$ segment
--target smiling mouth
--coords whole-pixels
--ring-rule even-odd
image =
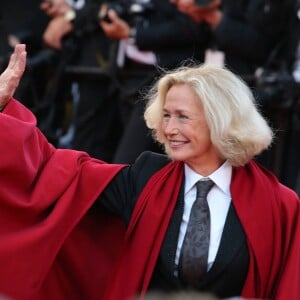
[[[173,147],[178,147],[183,145],[187,143],[188,142],[180,141],[169,141],[170,146]]]

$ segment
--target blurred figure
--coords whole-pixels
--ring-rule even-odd
[[[270,1],[264,0],[222,0],[201,1],[193,0],[170,0],[180,11],[185,13],[191,17],[194,21],[200,24],[205,23],[210,27],[212,36],[209,54],[214,55],[216,51],[221,52],[223,57],[223,63],[236,73],[246,76],[253,75],[257,68],[265,65],[273,53],[278,50],[277,47],[281,42],[286,30],[289,19],[294,9],[294,0],[280,1],[282,0],[274,0]]]
[[[300,197],[300,159],[299,155],[300,151],[300,17],[300,1],[296,0],[294,12],[290,19],[288,30],[288,34],[285,38],[284,46],[284,50],[280,58],[281,59],[283,68],[278,72],[272,84],[275,90],[279,91],[279,95],[283,95],[284,101],[281,101],[283,107],[287,109],[286,127],[281,131],[284,136],[282,143],[283,147],[281,164],[278,167],[282,170],[280,174],[283,182],[289,186],[295,189]],[[281,120],[283,119],[281,112]]]
[[[62,52],[61,57],[63,64],[60,75],[65,75],[66,68],[70,65],[80,68],[105,70],[109,66],[110,46],[110,40],[106,38],[98,24],[98,11],[102,1],[95,1],[91,0],[83,1],[72,1],[56,0],[42,2],[41,7],[52,19],[50,21],[44,33],[44,40],[47,45]],[[75,74],[70,74],[72,82],[78,85],[78,103],[73,105],[75,115],[72,123],[74,126],[74,133],[71,138],[69,147],[87,152],[95,157],[100,158],[106,161],[111,161],[119,138],[120,129],[115,98],[113,92],[111,76],[103,71],[100,75],[87,72],[79,72]]]
[[[50,56],[39,55],[45,50],[42,38],[42,34],[49,20],[47,16],[39,9],[40,0],[34,0],[27,2],[16,0],[1,2],[0,11],[0,18],[1,22],[0,29],[2,32],[1,52],[3,61],[1,67],[5,68],[10,55],[16,44],[21,43],[26,43],[28,56],[27,61],[27,68],[22,81],[16,92],[16,96],[20,97],[25,105],[36,113],[36,109],[45,91],[49,77],[53,69],[53,65],[50,65]],[[12,10],[13,12],[13,19],[12,16]]]
[[[124,1],[114,1],[100,8],[99,14],[101,27],[109,39],[117,41],[117,49],[115,57],[116,71],[115,75],[119,85],[118,103],[124,130],[115,155],[113,161],[117,163],[132,163],[143,150],[150,150],[158,152],[163,151],[159,145],[152,140],[151,133],[147,128],[143,119],[143,114],[145,103],[141,99],[144,92],[161,72],[175,67],[188,60],[203,61],[205,47],[208,41],[208,32],[205,26],[200,28],[185,15],[181,13],[167,0],[150,0],[146,1],[136,0],[128,0]],[[200,29],[201,34],[198,35]]]
[[[178,292],[166,293],[160,292],[156,291],[158,292],[153,292],[147,293],[145,297],[142,298],[140,297],[133,298],[132,300],[143,300],[141,299],[148,300],[216,300],[220,299],[216,297],[211,294],[198,292],[194,291],[186,292]],[[238,300],[241,298],[228,298],[225,300]]]

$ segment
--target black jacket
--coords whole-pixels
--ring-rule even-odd
[[[195,288],[200,291],[212,293],[219,297],[223,298],[227,297],[240,296],[248,270],[248,263],[249,259],[245,235],[234,209],[231,204],[226,221],[219,249],[214,263],[211,268]],[[157,154],[150,152],[144,152],[136,161],[133,165],[122,170],[112,181],[101,195],[96,205],[100,205],[111,212],[122,217],[124,221],[128,224],[137,199],[151,175],[163,167],[170,160],[164,155]],[[149,289],[152,290],[161,290],[167,292],[172,292],[182,290],[186,288],[174,273],[176,269],[175,262],[175,256],[180,225],[182,218],[184,202],[184,184],[183,184],[161,250],[152,278]]]
[[[288,0],[284,1],[278,0],[224,0],[222,3],[224,17],[221,22],[213,32],[214,45],[225,53],[227,66],[236,72],[242,75],[252,74],[256,67],[266,65],[278,49],[277,49],[284,40],[287,34],[289,20],[294,12],[294,4],[295,0]]]

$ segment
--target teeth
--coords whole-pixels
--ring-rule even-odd
[[[178,141],[172,141],[169,143],[173,146],[176,146],[184,144],[184,142]]]

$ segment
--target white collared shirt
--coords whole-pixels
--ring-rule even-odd
[[[125,62],[125,56],[136,62],[143,64],[151,65],[155,65],[157,62],[156,56],[154,52],[150,51],[142,51],[138,49],[136,45],[132,44],[128,39],[124,39],[120,40],[119,45],[117,56],[117,64],[119,67],[123,67]]]
[[[225,222],[231,201],[230,186],[232,171],[232,166],[226,161],[223,165],[207,177],[211,179],[215,184],[209,192],[207,196],[208,206],[209,204],[211,223],[210,240],[208,260],[208,269],[211,267],[215,259],[219,246],[224,227]],[[178,265],[181,248],[186,231],[190,213],[192,205],[196,198],[196,190],[195,183],[204,177],[203,176],[195,172],[185,164],[185,180],[184,203],[183,219],[180,228],[177,248],[175,262]]]

